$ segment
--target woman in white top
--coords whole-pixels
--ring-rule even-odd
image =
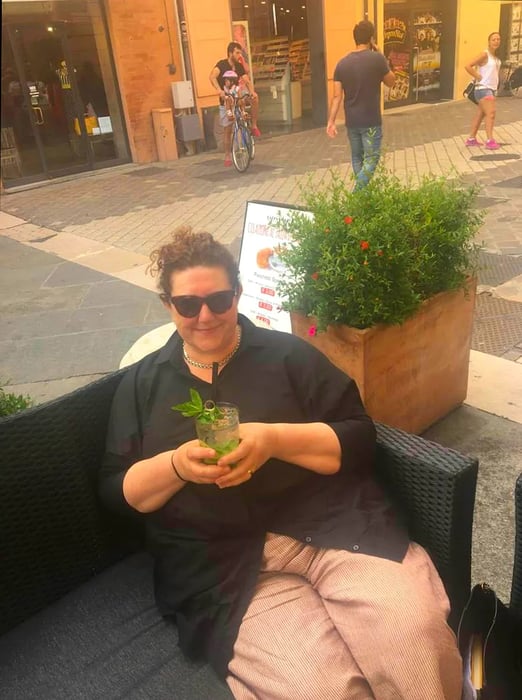
[[[475,80],[475,94],[478,104],[477,111],[472,123],[470,134],[466,142],[466,146],[478,146],[482,145],[476,137],[483,119],[485,120],[485,127],[487,138],[485,145],[487,149],[495,150],[500,147],[493,136],[493,131],[496,109],[496,92],[499,81],[500,60],[496,55],[502,39],[497,31],[488,36],[488,49],[482,52],[466,65],[465,69]]]

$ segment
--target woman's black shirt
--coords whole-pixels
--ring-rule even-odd
[[[206,658],[224,678],[242,617],[252,597],[260,567],[265,536],[268,531],[287,535],[317,547],[337,548],[401,561],[408,546],[408,537],[372,476],[375,447],[375,428],[362,405],[355,382],[331,364],[327,358],[310,345],[290,334],[257,328],[243,316],[239,317],[243,332],[239,350],[218,376],[216,399],[238,404],[241,422],[326,423],[336,432],[342,448],[342,466],[336,475],[322,475],[276,459],[270,459],[245,484],[220,490],[217,486],[188,483],[156,512],[139,516],[146,521],[150,545],[155,558],[155,597],[162,615],[175,617],[182,649],[191,658]],[[113,401],[104,462],[100,475],[100,492],[104,503],[113,510],[136,513],[124,500],[122,487],[124,475],[132,464],[196,438],[194,422],[170,408],[189,399],[189,388],[197,388],[204,400],[211,397],[211,385],[190,374],[182,358],[182,340],[175,332],[164,347],[130,368],[121,381]]]

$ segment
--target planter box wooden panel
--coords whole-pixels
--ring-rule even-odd
[[[420,433],[462,403],[466,396],[467,390],[470,348],[476,287],[476,279],[469,283],[467,293],[462,290],[441,293],[423,303],[417,314],[398,326],[380,326],[362,330],[342,326],[330,326],[326,332],[310,337],[307,332],[314,320],[292,313],[292,331],[322,351],[332,362],[355,380],[368,413],[374,419],[413,433]]]

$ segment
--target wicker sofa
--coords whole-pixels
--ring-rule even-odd
[[[167,700],[218,700],[232,696],[207,665],[186,663],[177,646],[177,628],[161,618],[154,607],[151,560],[143,548],[142,532],[100,508],[96,494],[96,474],[104,448],[105,433],[112,396],[123,374],[122,370],[63,397],[0,421],[0,687],[5,697],[21,700],[32,698],[107,700],[114,698]],[[383,483],[408,516],[412,537],[428,548],[443,579],[453,605],[453,625],[470,591],[471,530],[478,462],[412,435],[380,425],[378,429],[379,442],[378,471]]]
[[[514,562],[512,584],[510,602],[510,606],[518,610],[522,617],[522,473],[520,473],[516,482],[515,491],[515,543]]]

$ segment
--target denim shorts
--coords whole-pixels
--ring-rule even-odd
[[[496,91],[489,88],[483,87],[475,87],[474,91],[474,95],[477,102],[484,98],[488,98],[495,97]]]

